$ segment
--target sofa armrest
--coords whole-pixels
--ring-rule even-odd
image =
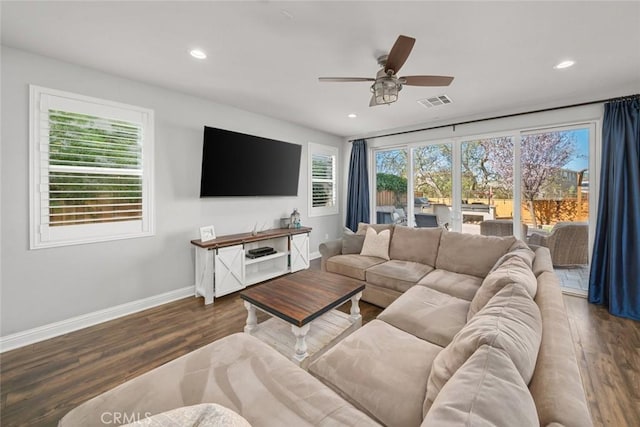
[[[333,256],[342,254],[342,239],[337,239],[339,240],[334,240],[321,243],[319,246],[319,251],[321,255],[321,270],[326,272],[326,260]]]

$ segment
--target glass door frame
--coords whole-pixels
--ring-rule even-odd
[[[589,258],[592,254],[596,222],[599,191],[601,148],[601,119],[571,121],[557,125],[526,127],[495,132],[486,132],[457,137],[439,137],[400,144],[386,145],[378,145],[369,148],[370,154],[370,180],[373,184],[370,199],[371,218],[375,218],[376,199],[375,197],[377,185],[376,178],[376,156],[378,152],[403,149],[407,149],[407,216],[413,219],[414,207],[409,196],[414,194],[414,176],[413,152],[415,148],[431,145],[450,144],[452,155],[452,182],[451,225],[450,230],[460,232],[462,227],[461,201],[462,197],[462,178],[461,149],[462,143],[477,140],[506,137],[513,138],[513,171],[514,177],[513,200],[514,206],[521,206],[522,196],[521,183],[521,139],[523,135],[553,131],[574,130],[588,128],[589,134]],[[520,224],[522,220],[520,209],[514,209],[513,216],[514,229],[512,234],[521,239],[527,238],[522,236]]]
[[[406,143],[400,145],[377,147],[372,147],[368,148],[369,154],[369,165],[368,165],[370,188],[370,223],[377,223],[377,216],[376,212],[377,202],[377,153],[390,151],[403,150],[407,150],[407,162],[412,162],[412,154]],[[407,218],[413,218],[413,198],[409,198],[410,191],[412,191],[413,187],[412,181],[407,177]],[[413,172],[413,168],[408,163],[407,167],[407,175]]]

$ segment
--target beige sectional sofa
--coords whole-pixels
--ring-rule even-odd
[[[587,426],[591,423],[561,295],[547,248],[539,248],[534,252],[513,237],[474,236],[433,229],[415,229],[395,225],[389,245],[389,260],[357,254],[361,236],[321,245],[323,268],[365,281],[367,300],[388,307],[375,319],[351,334],[310,365],[307,373],[268,346],[248,334],[235,334],[210,344],[136,378],[75,408],[60,421],[60,427],[102,425],[101,415],[109,411],[145,417],[178,408],[203,403],[217,403],[242,415],[252,426],[446,426],[471,425],[520,426]]]
[[[547,248],[536,248],[534,253],[525,243],[514,238],[464,234],[435,229],[417,229],[388,225],[372,225],[378,231],[390,228],[389,260],[359,255],[351,241],[359,236],[345,236],[344,241],[327,242],[320,247],[323,269],[363,280],[367,284],[362,299],[387,308],[376,319],[346,338],[309,367],[310,371],[356,407],[384,425],[406,426],[473,425],[541,425],[590,426],[591,422],[559,286]],[[369,226],[361,224],[360,235]],[[350,249],[344,255],[341,247]]]

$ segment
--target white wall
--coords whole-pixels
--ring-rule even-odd
[[[295,206],[301,212],[303,225],[314,227],[311,236],[311,252],[317,251],[319,242],[337,237],[341,229],[342,215],[307,218],[307,142],[341,146],[345,142],[336,136],[200,99],[3,46],[1,53],[2,144],[1,149],[1,321],[0,336],[5,336],[85,314],[194,285],[194,255],[190,240],[199,237],[199,226],[214,224],[217,235],[250,231],[256,222],[273,226],[280,217],[287,216]],[[145,107],[155,110],[155,192],[156,234],[152,237],[29,251],[28,84],[37,85]],[[204,124],[303,145],[298,197],[224,198],[199,199],[202,136]]]

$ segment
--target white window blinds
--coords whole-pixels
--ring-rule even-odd
[[[337,149],[333,147],[310,143],[309,148],[310,188],[310,205],[309,210],[310,216],[333,214],[338,213],[337,204],[336,184],[337,156]]]
[[[32,86],[32,150],[34,187],[32,221],[32,248],[147,235],[152,232],[151,221],[151,162],[147,158],[152,150],[152,111]]]
[[[142,219],[142,128],[137,124],[57,110],[49,110],[48,115],[49,153],[49,161],[42,164],[43,168],[42,175],[48,183],[49,196],[48,205],[42,206],[42,223],[52,226],[63,226],[82,223],[111,222]]]

